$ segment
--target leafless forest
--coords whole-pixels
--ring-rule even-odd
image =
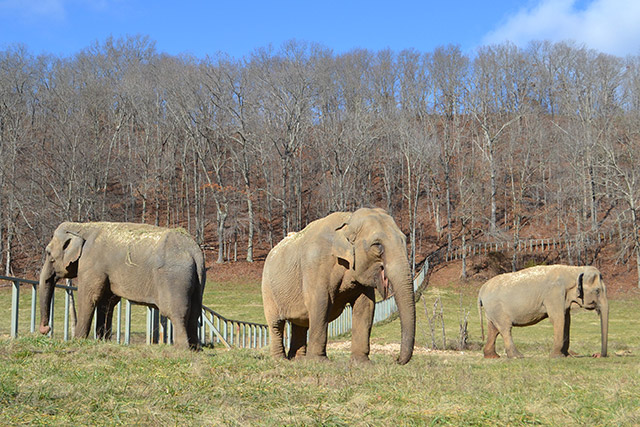
[[[639,264],[640,250],[638,209],[640,190],[640,57],[613,57],[569,43],[531,43],[525,50],[510,44],[486,46],[469,56],[455,46],[440,47],[432,52],[354,50],[341,55],[319,45],[292,41],[277,49],[263,48],[240,60],[220,54],[205,59],[159,54],[150,39],[139,36],[101,41],[70,57],[35,55],[23,46],[11,46],[0,52],[0,240],[3,270],[8,274],[33,276],[42,258],[41,252],[56,225],[63,220],[116,220],[185,227],[203,244],[212,247],[218,261],[261,258],[283,235],[333,211],[375,205],[391,212],[406,232],[416,261],[435,247],[482,241],[514,241],[526,237],[574,237],[585,240],[603,232],[613,236],[617,253],[612,262]],[[590,263],[597,254],[585,247],[572,261]]]

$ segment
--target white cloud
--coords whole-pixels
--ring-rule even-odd
[[[525,8],[507,19],[501,26],[484,37],[483,44],[490,44],[510,41],[520,46],[525,46],[530,40],[548,40],[554,42],[571,40],[597,50],[619,56],[630,54],[636,55],[640,54],[640,0],[594,0],[581,7],[577,7],[578,0],[541,0],[533,7]]]

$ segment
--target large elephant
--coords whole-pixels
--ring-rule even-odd
[[[563,357],[569,355],[570,331],[570,311],[573,304],[588,310],[595,310],[600,314],[601,328],[601,356],[606,358],[607,350],[609,309],[605,286],[599,270],[590,266],[551,265],[531,267],[517,272],[498,275],[485,283],[479,291],[478,306],[480,321],[482,327],[482,307],[484,307],[488,323],[488,332],[487,341],[484,347],[484,358],[496,358],[495,341],[498,334],[502,335],[508,357],[523,357],[514,345],[511,333],[512,326],[527,326],[535,324],[547,317],[552,321],[554,332],[554,340],[550,357]],[[481,328],[484,341],[484,327]]]
[[[206,277],[203,254],[196,242],[183,230],[157,227],[144,224],[97,222],[91,223],[65,222],[59,225],[46,249],[45,261],[41,271],[39,284],[41,317],[40,332],[44,334],[49,332],[49,309],[55,284],[59,278],[78,278],[78,316],[75,337],[88,337],[94,311],[97,307],[96,327],[98,336],[102,338],[110,338],[113,309],[121,296],[130,301],[156,308],[173,322],[176,345],[195,349],[199,347],[198,326]]]
[[[283,333],[286,319],[291,322],[291,339],[288,357],[306,356],[326,360],[328,323],[339,316],[348,303],[353,307],[351,357],[353,361],[369,361],[370,340],[375,303],[375,287],[385,298],[392,287],[398,308],[401,326],[401,348],[397,363],[404,364],[409,361],[413,352],[415,333],[415,299],[407,254],[405,237],[392,218],[384,210],[363,208],[352,213],[337,212],[312,222],[306,228],[283,239],[268,254],[263,271],[262,290],[265,315],[271,334],[271,355],[284,358]]]

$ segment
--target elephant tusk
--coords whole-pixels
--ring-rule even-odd
[[[384,291],[383,299],[386,299],[391,296],[390,289],[391,287],[389,283],[389,279],[386,276],[385,271],[383,266],[380,273],[381,277],[381,279]]]

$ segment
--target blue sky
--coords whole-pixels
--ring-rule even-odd
[[[340,54],[355,48],[366,48],[374,51],[389,48],[398,52],[409,47],[426,53],[441,45],[454,44],[471,54],[478,46],[508,40],[523,47],[531,40],[570,40],[594,49],[619,56],[640,55],[640,0],[470,0],[354,1],[350,0],[298,1],[141,0],[0,0],[0,51],[15,43],[25,44],[33,54],[47,53],[69,57],[97,41],[102,42],[109,36],[146,35],[156,42],[157,51],[173,54],[188,53],[200,58],[222,52],[238,58],[248,55],[255,49],[271,45],[277,48],[290,39],[318,43]]]

